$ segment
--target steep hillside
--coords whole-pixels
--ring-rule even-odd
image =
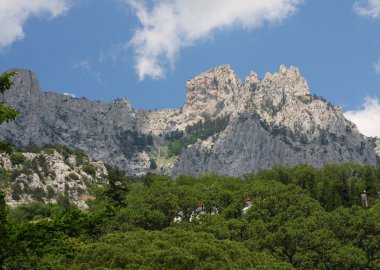
[[[281,66],[278,73],[267,73],[262,80],[252,71],[243,84],[229,65],[224,65],[208,71],[187,82],[187,93],[185,103],[182,110],[164,110],[151,112],[133,109],[127,100],[117,100],[110,103],[74,98],[60,94],[43,92],[35,75],[29,71],[19,70],[14,80],[16,85],[3,96],[6,101],[19,109],[23,113],[13,122],[4,124],[0,131],[0,137],[12,141],[19,147],[38,146],[57,143],[84,150],[90,157],[121,167],[131,175],[140,175],[150,171],[173,175],[198,173],[209,171],[231,175],[240,175],[248,172],[271,167],[278,163],[288,166],[302,163],[306,163],[319,167],[326,163],[342,163],[352,161],[363,164],[376,164],[376,156],[374,148],[352,123],[345,119],[339,107],[332,105],[322,98],[312,95],[305,80],[297,68]]]
[[[55,147],[45,148],[36,152],[15,152],[10,155],[4,154],[0,154],[1,188],[5,188],[7,193],[6,200],[9,205],[13,207],[34,201],[38,201],[47,203],[50,202],[54,203],[58,200],[67,197],[71,203],[82,209],[87,209],[86,201],[92,198],[89,189],[95,185],[106,183],[107,170],[103,162],[98,162],[89,158],[81,151],[74,151],[62,146],[53,146]]]

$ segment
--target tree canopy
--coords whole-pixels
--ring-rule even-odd
[[[376,193],[380,180],[380,167],[371,167],[348,163],[343,165],[328,165],[318,170],[305,164],[290,168],[279,166],[240,178],[207,174],[199,177],[181,176],[174,181],[168,177],[149,174],[140,182],[128,183],[128,178],[118,169],[110,169],[109,184],[96,189],[96,199],[89,202],[90,210],[82,212],[61,201],[56,204],[45,204],[38,202],[6,211],[4,206],[1,218],[7,239],[3,238],[2,269],[307,269],[380,269],[380,202]],[[368,188],[369,208],[361,207],[360,194],[363,187]]]

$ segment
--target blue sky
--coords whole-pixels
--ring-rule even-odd
[[[0,67],[1,71],[16,67],[32,70],[37,74],[45,91],[65,92],[95,100],[111,101],[116,98],[128,98],[134,107],[148,109],[182,107],[185,96],[185,81],[215,66],[228,63],[244,81],[250,70],[254,70],[262,77],[267,72],[276,72],[281,64],[298,66],[308,82],[312,92],[325,98],[349,111],[346,115],[356,123],[361,131],[369,135],[380,137],[380,64],[380,0],[347,0],[341,1],[319,0],[147,0],[0,0]]]

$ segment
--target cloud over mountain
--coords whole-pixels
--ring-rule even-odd
[[[376,98],[367,97],[364,102],[364,108],[359,110],[345,112],[344,116],[351,121],[356,124],[360,132],[367,136],[378,137],[380,138],[380,101]]]
[[[229,0],[222,1],[218,0],[159,0],[153,1],[123,0],[127,3],[132,6],[141,24],[140,28],[136,30],[130,43],[134,49],[136,60],[135,68],[141,80],[148,76],[158,79],[164,77],[167,67],[174,68],[175,62],[179,55],[181,49],[188,46],[194,45],[201,40],[210,38],[215,30],[236,28],[253,29],[261,26],[266,23],[279,23],[295,12],[303,0],[267,0],[263,1]]]

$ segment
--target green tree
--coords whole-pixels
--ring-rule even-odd
[[[108,167],[108,188],[105,190],[104,195],[109,199],[117,206],[126,206],[125,202],[124,197],[128,191],[128,189],[124,183],[125,179],[125,175],[123,171],[119,170],[118,168],[114,168],[110,167],[109,169]]]
[[[6,210],[5,195],[0,189],[0,269],[2,269],[3,262],[6,257],[7,252],[7,248],[8,238],[6,227]]]
[[[9,122],[10,120],[14,120],[20,113],[20,112],[13,108],[5,105],[4,101],[0,101],[0,124],[4,122]],[[4,97],[4,92],[9,89],[13,86],[13,83],[10,78],[16,74],[16,72],[8,72],[3,74],[0,77],[0,92]],[[0,151],[10,153],[12,150],[12,146],[9,142],[0,141]]]
[[[154,170],[157,169],[157,165],[155,159],[151,158],[150,161],[150,169]]]
[[[19,164],[23,164],[25,162],[26,158],[23,154],[24,153],[18,152],[14,152],[10,155],[10,159],[12,163],[13,166],[14,164],[14,166]]]

